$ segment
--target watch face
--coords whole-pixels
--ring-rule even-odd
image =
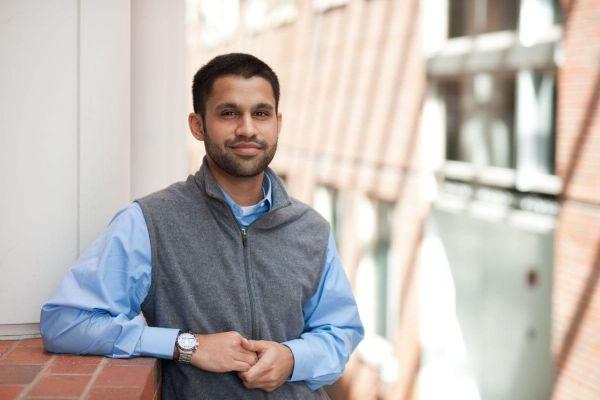
[[[177,339],[177,343],[180,348],[186,350],[192,350],[196,346],[197,342],[193,334],[188,333],[184,333],[180,335],[179,335]]]

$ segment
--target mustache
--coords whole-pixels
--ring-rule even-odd
[[[238,139],[234,139],[232,140],[227,140],[224,144],[228,147],[232,147],[244,144],[254,144],[258,146],[259,148],[263,149],[267,146],[266,142],[262,141],[263,140],[251,139],[250,140],[244,139],[240,140]]]

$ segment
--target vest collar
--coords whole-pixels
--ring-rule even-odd
[[[206,155],[199,170],[195,173],[194,178],[198,186],[210,197],[226,202],[220,187],[208,167],[206,157]],[[280,208],[286,207],[292,203],[282,183],[275,173],[271,168],[267,167],[265,172],[270,179],[271,185],[271,193],[272,201],[270,213]]]

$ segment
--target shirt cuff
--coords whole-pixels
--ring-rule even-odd
[[[292,375],[289,380],[290,382],[307,380],[312,378],[311,370],[312,362],[312,353],[306,341],[302,339],[295,339],[281,343],[288,347],[292,352],[294,359],[294,367]]]
[[[166,359],[172,359],[177,336],[180,330],[176,329],[144,326],[144,328],[139,343],[139,352],[141,356],[145,356],[156,357]]]

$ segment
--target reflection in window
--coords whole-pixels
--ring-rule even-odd
[[[560,23],[562,19],[561,12],[561,8],[558,0],[521,0],[521,18],[519,22],[519,39],[524,46],[530,46],[540,39],[554,26]]]
[[[551,71],[545,71],[541,72],[528,70],[523,70],[518,73],[518,116],[517,120],[518,138],[518,167],[520,174],[520,186],[528,186],[527,180],[533,179],[540,174],[554,174],[555,114],[555,74]]]
[[[440,82],[438,88],[445,107],[446,129],[447,144],[446,149],[446,159],[451,160],[468,162],[480,166],[491,166],[509,168],[515,168],[514,129],[515,97],[515,78],[513,74],[503,74],[493,75],[485,73],[445,80]]]

